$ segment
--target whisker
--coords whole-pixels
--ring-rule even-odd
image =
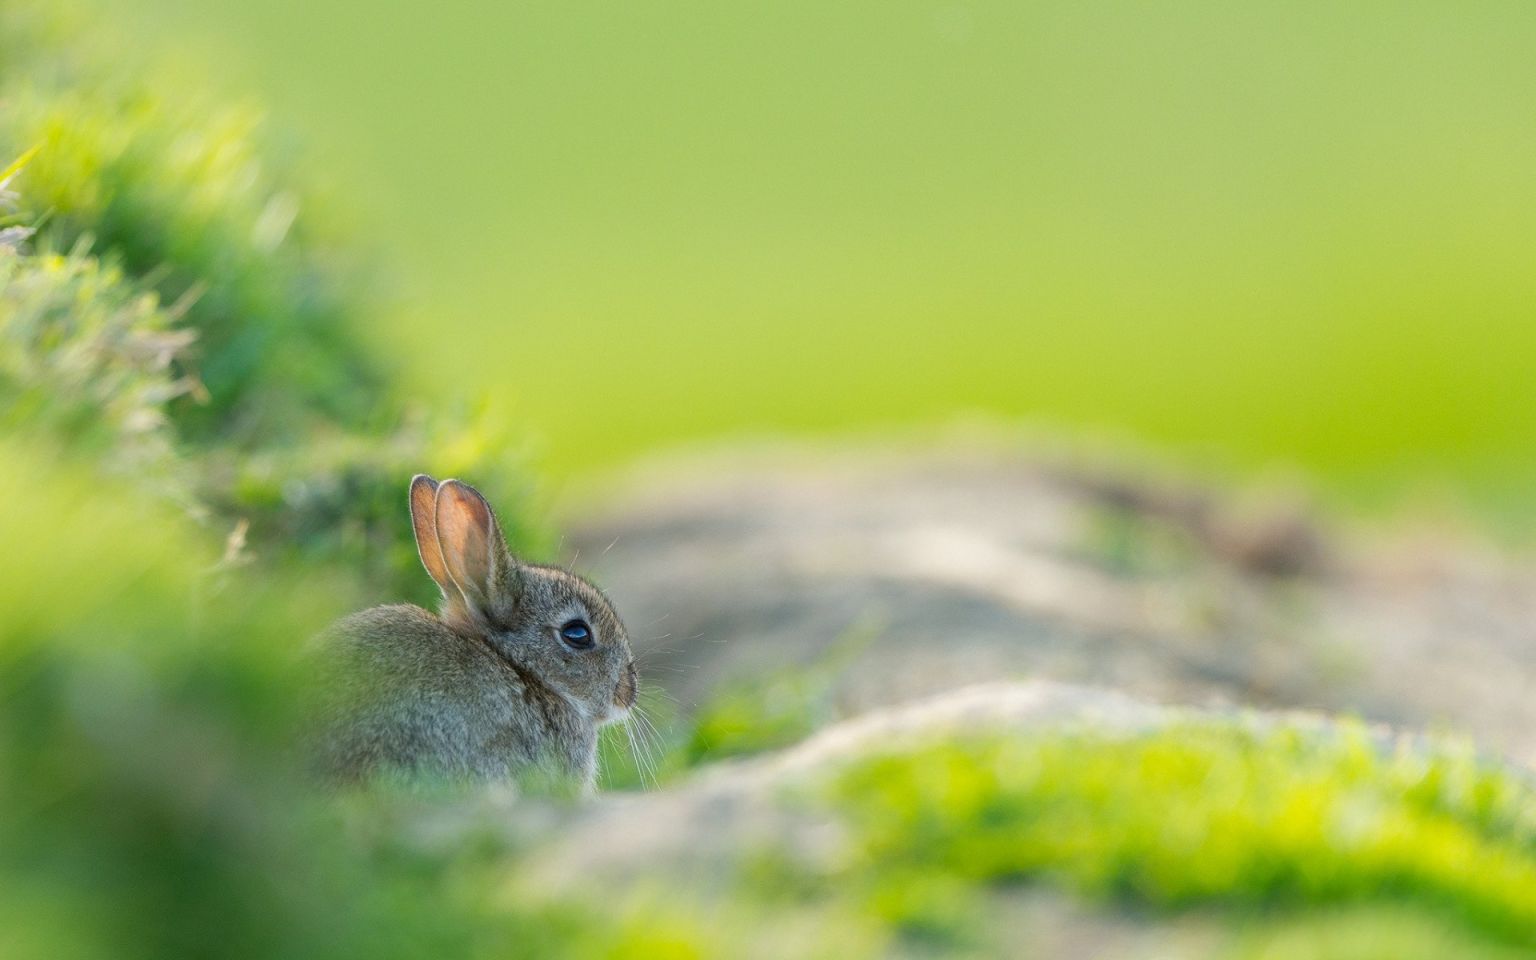
[[[657,761],[647,740],[646,733],[646,726],[648,722],[643,712],[636,710],[632,714],[636,721],[634,728],[636,736],[632,741],[632,745],[637,743],[639,748],[636,754],[637,767],[641,774],[642,785],[648,775],[653,787],[658,786],[659,782],[657,775]]]
[[[661,698],[675,704],[679,702],[676,697],[664,688],[657,685],[653,685],[647,688],[647,695]]]
[[[625,729],[636,771],[640,781],[641,790],[645,789],[647,771],[645,762],[642,758],[640,749],[637,745],[639,741],[638,726],[626,721]],[[652,780],[654,785],[654,778],[652,774]]]
[[[640,722],[638,729],[642,731],[641,741],[648,760],[652,782],[654,786],[659,786],[659,771],[661,760],[661,753],[660,736],[651,720],[642,709],[637,715]]]

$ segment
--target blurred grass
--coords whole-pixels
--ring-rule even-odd
[[[1481,960],[1513,960],[1528,953],[1523,947],[1496,944],[1458,930],[1452,923],[1411,908],[1356,907],[1283,922],[1257,923],[1239,935],[1235,944],[1220,957],[1224,960],[1374,960],[1388,956],[1397,960],[1433,960],[1446,957],[1466,957]]]
[[[559,473],[611,464],[668,442],[756,431],[821,431],[937,420],[973,410],[1152,441],[1216,468],[1300,464],[1354,503],[1379,503],[1424,486],[1470,496],[1506,517],[1527,517],[1536,480],[1536,276],[1528,267],[1536,248],[1536,117],[1526,107],[1536,93],[1536,11],[1519,0],[1229,4],[1192,0],[1147,7],[1054,0],[717,6],[686,0],[630,6],[453,1],[425,10],[384,11],[358,1],[117,0],[150,35],[207,37],[347,168],[408,263],[419,297],[393,334],[411,350],[416,383],[472,385],[510,400]]]
[[[1138,929],[1173,919],[1200,936],[1168,939],[1158,955],[1249,960],[1273,957],[1355,960],[1382,957],[1515,957],[1536,940],[1536,798],[1524,773],[1507,770],[1461,742],[1419,740],[1383,743],[1365,726],[1265,725],[1235,718],[1183,722],[1152,732],[1097,732],[1089,728],[896,744],[831,772],[825,789],[794,792],[805,811],[828,810],[851,831],[851,854],[807,864],[775,848],[742,859],[727,899],[749,909],[722,932],[727,942],[756,938],[811,909],[835,918],[835,936],[883,955],[988,956],[1005,954],[1024,928],[999,923],[1008,898],[1055,888]],[[637,769],[611,730],[604,789],[641,789],[731,757],[794,743],[816,729],[783,730],[783,692],[813,686],[822,669],[814,664],[720,693],[688,717],[672,716],[656,750]],[[710,742],[718,754],[694,755],[723,716],[753,735]],[[800,715],[813,716],[826,706],[808,702]]]
[[[1458,956],[1498,955],[1536,940],[1536,823],[1529,784],[1466,751],[1412,744],[1384,754],[1363,728],[1334,731],[1258,730],[1210,722],[1121,737],[1090,732],[988,739],[901,749],[856,763],[833,787],[834,802],[854,828],[858,853],[845,868],[822,882],[859,898],[886,923],[918,940],[963,938],[979,924],[976,892],[1038,879],[1107,902],[1166,910],[1219,905],[1238,918],[1292,914],[1296,930],[1283,935],[1278,924],[1247,950],[1249,956],[1315,938],[1314,949],[1327,956],[1399,955],[1365,936],[1377,923],[1347,924],[1319,937],[1305,914],[1327,907],[1394,906],[1422,910],[1423,926]]]
[[[1173,956],[1237,958],[1513,957],[1536,939],[1536,795],[1525,772],[1506,769],[1463,742],[1418,739],[1383,742],[1373,729],[1347,720],[1334,728],[1233,718],[1182,722],[1151,732],[1097,732],[1089,728],[892,744],[831,773],[827,788],[798,792],[801,804],[832,810],[852,834],[852,854],[812,867],[773,848],[741,861],[734,900],[765,905],[760,925],[774,925],[773,910],[832,909],[847,932],[922,955],[999,955],[1001,898],[1037,887],[1054,888],[1142,925],[1187,916],[1207,935]],[[724,688],[685,716],[658,699],[642,705],[661,716],[655,734],[610,729],[604,743],[604,790],[659,788],[713,763],[792,745],[829,723],[834,712],[825,692],[852,643],[824,659]]]
[[[10,180],[3,226],[32,233],[0,265],[0,423],[19,435],[44,435],[181,508],[249,558],[347,568],[361,597],[427,600],[434,592],[399,533],[407,529],[403,490],[408,476],[427,469],[467,475],[497,493],[505,527],[523,550],[547,549],[546,531],[523,518],[531,489],[510,436],[487,411],[450,399],[427,405],[409,397],[367,324],[385,310],[366,244],[339,231],[305,179],[271,142],[254,104],[224,102],[181,73],[151,66],[112,35],[111,27],[49,4],[7,0],[0,11],[0,157],[27,159]]]

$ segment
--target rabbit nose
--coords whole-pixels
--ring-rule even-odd
[[[635,665],[632,660],[626,667],[625,672],[621,677],[615,692],[614,699],[616,705],[628,709],[634,705],[637,694],[638,679]]]

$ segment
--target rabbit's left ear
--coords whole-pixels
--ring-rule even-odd
[[[482,495],[472,487],[459,481],[450,479],[443,482],[436,488],[434,515],[437,539],[447,575],[461,597],[466,611],[483,623],[495,622],[494,605],[502,598],[504,581],[513,572],[513,563],[491,507]],[[450,604],[456,599],[450,594]]]

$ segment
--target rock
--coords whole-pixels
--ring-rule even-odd
[[[837,713],[845,717],[993,679],[1039,678],[1109,687],[1156,702],[1320,709],[1406,726],[1432,725],[1471,735],[1488,748],[1530,764],[1536,761],[1536,727],[1530,702],[1536,678],[1536,573],[1528,565],[1446,537],[1410,545],[1332,536],[1290,498],[1260,510],[1197,488],[1068,470],[999,446],[942,445],[931,449],[780,450],[654,465],[625,479],[603,508],[583,514],[571,542],[628,618],[645,677],[689,708],[731,680],[761,678],[792,664],[812,663],[852,634],[868,638],[832,688]]]
[[[1279,722],[1324,731],[1330,722],[1316,714],[1247,714],[1232,710],[1204,710],[1156,705],[1111,690],[1046,681],[982,683],[895,707],[879,709],[828,727],[798,745],[762,757],[709,764],[678,785],[653,792],[608,794],[581,810],[533,854],[531,873],[541,888],[558,889],[595,883],[622,887],[665,879],[669,885],[685,883],[704,898],[722,886],[751,854],[769,849],[811,866],[834,861],[840,856],[841,830],[822,805],[795,803],[795,792],[821,782],[853,761],[890,751],[901,751],[952,738],[1007,734],[1091,731],[1096,735],[1133,735],[1173,724],[1217,721],[1262,726]],[[1395,736],[1384,728],[1376,732],[1384,744]]]

